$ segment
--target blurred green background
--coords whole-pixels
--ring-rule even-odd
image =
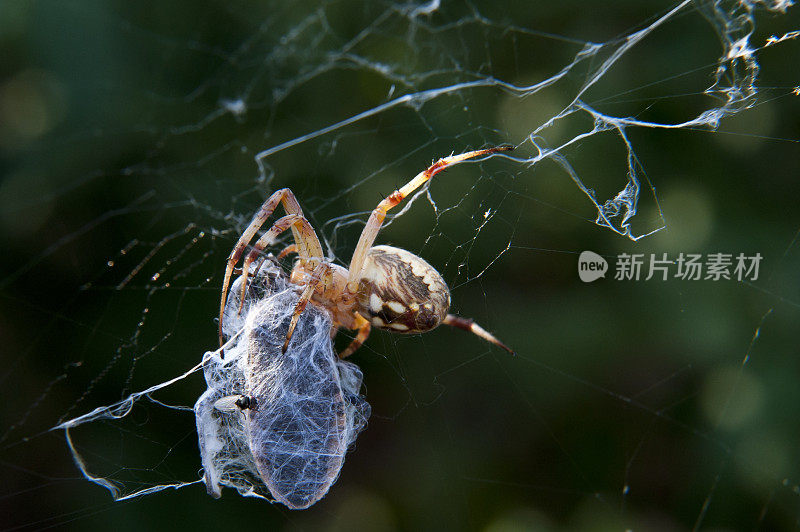
[[[547,158],[530,164],[537,151],[528,136],[567,106],[616,48],[676,5],[668,2],[454,2],[425,4],[349,1],[307,2],[94,2],[5,0],[0,5],[0,183],[2,394],[0,413],[0,521],[3,529],[170,529],[174,528],[564,530],[792,530],[798,526],[800,388],[798,384],[800,107],[797,40],[758,50],[758,94],[718,128],[626,128],[642,190],[632,230],[638,235],[665,228],[636,242],[594,224],[596,209],[560,165]],[[333,257],[346,265],[367,215],[379,200],[441,155],[501,143],[518,145],[513,159],[498,157],[446,171],[378,239],[417,252],[438,268],[452,288],[453,311],[474,318],[519,352],[516,359],[456,330],[404,337],[376,331],[351,360],[362,368],[373,414],[328,496],[308,511],[294,512],[226,490],[214,501],[199,484],[123,502],[79,476],[57,424],[184,372],[216,345],[216,317],[224,260],[253,213],[274,188],[291,187]],[[625,54],[580,99],[604,114],[665,123],[681,123],[724,103],[724,93],[706,94],[725,48],[707,3],[687,5]],[[142,400],[125,419],[82,426],[71,433],[91,472],[114,481],[126,492],[200,478],[193,414]],[[577,277],[577,255],[591,249],[613,262],[619,253],[759,253],[764,257],[757,281],[615,281],[612,275],[587,285]],[[561,153],[601,204],[626,186],[629,170],[625,145],[614,130],[573,141]],[[800,26],[797,7],[785,13],[753,12],[752,47]],[[537,133],[538,146],[555,148],[592,128],[592,117],[578,112]],[[154,395],[161,403],[190,407],[205,387],[201,374]],[[512,91],[554,77],[589,43],[608,43],[545,89]],[[723,1],[733,20],[749,28],[745,7]],[[720,86],[748,87],[728,70]],[[260,150],[298,141],[256,162]],[[323,129],[365,112],[360,118],[326,133]],[[381,106],[405,95],[422,95],[399,105]],[[746,76],[747,64],[724,63]]]

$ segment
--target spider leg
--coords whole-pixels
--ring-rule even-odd
[[[327,272],[330,268],[329,264],[323,263],[318,264],[309,277],[308,281],[295,307],[287,333],[286,339],[282,347],[282,353],[286,353],[290,341],[302,313],[310,301],[316,288],[323,280],[323,274]]]
[[[349,266],[349,271],[347,288],[352,294],[357,291],[368,251],[372,246],[382,225],[387,212],[415,190],[430,180],[434,175],[450,166],[472,158],[503,151],[513,150],[513,146],[503,145],[497,147],[472,151],[439,159],[425,170],[421,172],[402,187],[381,201],[371,214],[369,219],[361,234]]]
[[[358,332],[355,339],[343,351],[339,353],[339,358],[344,359],[352,354],[365,342],[369,335],[371,330],[371,323],[359,314],[355,313],[356,320],[353,328],[358,329]]]
[[[278,235],[289,228],[296,229],[299,224],[300,228],[296,232],[300,234],[300,239],[316,238],[314,231],[310,224],[304,217],[294,214],[289,214],[277,220],[268,231],[261,236],[243,262],[242,271],[242,283],[239,310],[240,313],[244,303],[250,267],[250,264],[258,258],[263,250],[272,243]]]
[[[443,322],[445,324],[457,328],[468,331],[497,346],[507,351],[513,355],[517,355],[514,351],[508,347],[490,333],[481,327],[471,319],[459,317],[448,313]]]
[[[268,218],[281,202],[287,213],[303,217],[303,212],[296,198],[289,188],[285,188],[275,192],[263,203],[251,222],[242,234],[227,259],[227,264],[222,287],[219,323],[219,333],[220,345],[223,345],[222,332],[222,321],[228,289],[236,265],[242,256],[246,247]],[[295,241],[298,245],[301,260],[323,257],[322,247],[314,232],[303,234],[298,226],[293,225],[292,230]]]
[[[292,253],[298,253],[298,249],[296,244],[293,244],[289,245],[281,251],[278,255],[278,259],[281,259]]]

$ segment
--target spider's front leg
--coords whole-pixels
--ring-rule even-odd
[[[287,227],[291,227],[298,252],[302,260],[323,257],[322,247],[313,229],[303,215],[302,210],[296,198],[289,188],[285,188],[275,192],[265,201],[237,242],[227,260],[227,264],[222,287],[219,320],[219,343],[223,346],[222,325],[227,294],[235,267],[241,258],[247,246],[279,204],[283,205],[288,215],[294,216]],[[246,281],[243,285],[243,290],[246,290]],[[243,273],[248,271],[244,268]]]
[[[242,275],[243,277],[240,300],[239,313],[242,310],[245,298],[250,266],[259,256],[264,249],[273,243],[277,236],[290,227],[295,231],[296,238],[299,238],[301,242],[317,238],[315,233],[309,222],[302,215],[290,214],[277,220],[269,230],[254,244],[252,249],[245,259],[242,268]],[[305,257],[305,258],[311,264],[312,257]],[[301,260],[303,260],[305,253],[301,253]],[[297,244],[292,245],[297,249]],[[321,257],[317,256],[318,261]]]
[[[399,204],[406,197],[429,180],[439,172],[455,164],[477,157],[494,153],[513,150],[514,146],[506,145],[467,152],[457,155],[441,158],[400,188],[381,201],[371,214],[361,234],[349,266],[349,272],[347,288],[350,293],[356,293],[364,268],[368,252],[373,245],[388,211]]]

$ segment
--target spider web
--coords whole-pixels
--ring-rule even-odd
[[[452,2],[422,3],[335,1],[302,3],[157,3],[7,2],[0,6],[0,45],[10,59],[0,75],[0,230],[3,236],[3,404],[1,420],[4,528],[97,527],[114,520],[154,529],[189,526],[336,526],[489,528],[640,529],[734,528],[793,529],[798,527],[797,327],[800,290],[798,283],[798,20],[791,0],[591,3]],[[327,498],[300,514],[225,490],[219,502],[204,494],[191,405],[206,388],[198,364],[216,342],[215,318],[225,257],[261,202],[276,188],[291,187],[333,261],[346,266],[368,214],[377,202],[441,155],[507,142],[516,151],[450,168],[392,212],[377,240],[413,251],[437,267],[451,287],[454,312],[474,319],[518,351],[515,359],[461,332],[441,329],[418,337],[377,332],[351,359],[363,370],[372,417]],[[619,253],[761,253],[761,277],[750,281],[578,281],[576,256],[588,248],[612,261]],[[343,331],[336,346],[353,338]]]

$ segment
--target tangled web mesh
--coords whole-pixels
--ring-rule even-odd
[[[310,305],[301,317],[286,353],[280,353],[299,296],[278,265],[267,259],[249,284],[243,307],[239,313],[241,278],[233,284],[223,319],[223,334],[230,340],[223,349],[205,354],[204,371],[208,388],[194,406],[206,485],[210,494],[220,496],[220,485],[234,488],[244,495],[271,496],[292,508],[305,508],[322,498],[338,476],[348,447],[364,427],[371,409],[359,392],[363,375],[356,365],[337,358],[330,339],[331,318],[325,311]],[[244,395],[251,400],[251,407],[243,411],[223,412],[214,405],[224,397]]]

